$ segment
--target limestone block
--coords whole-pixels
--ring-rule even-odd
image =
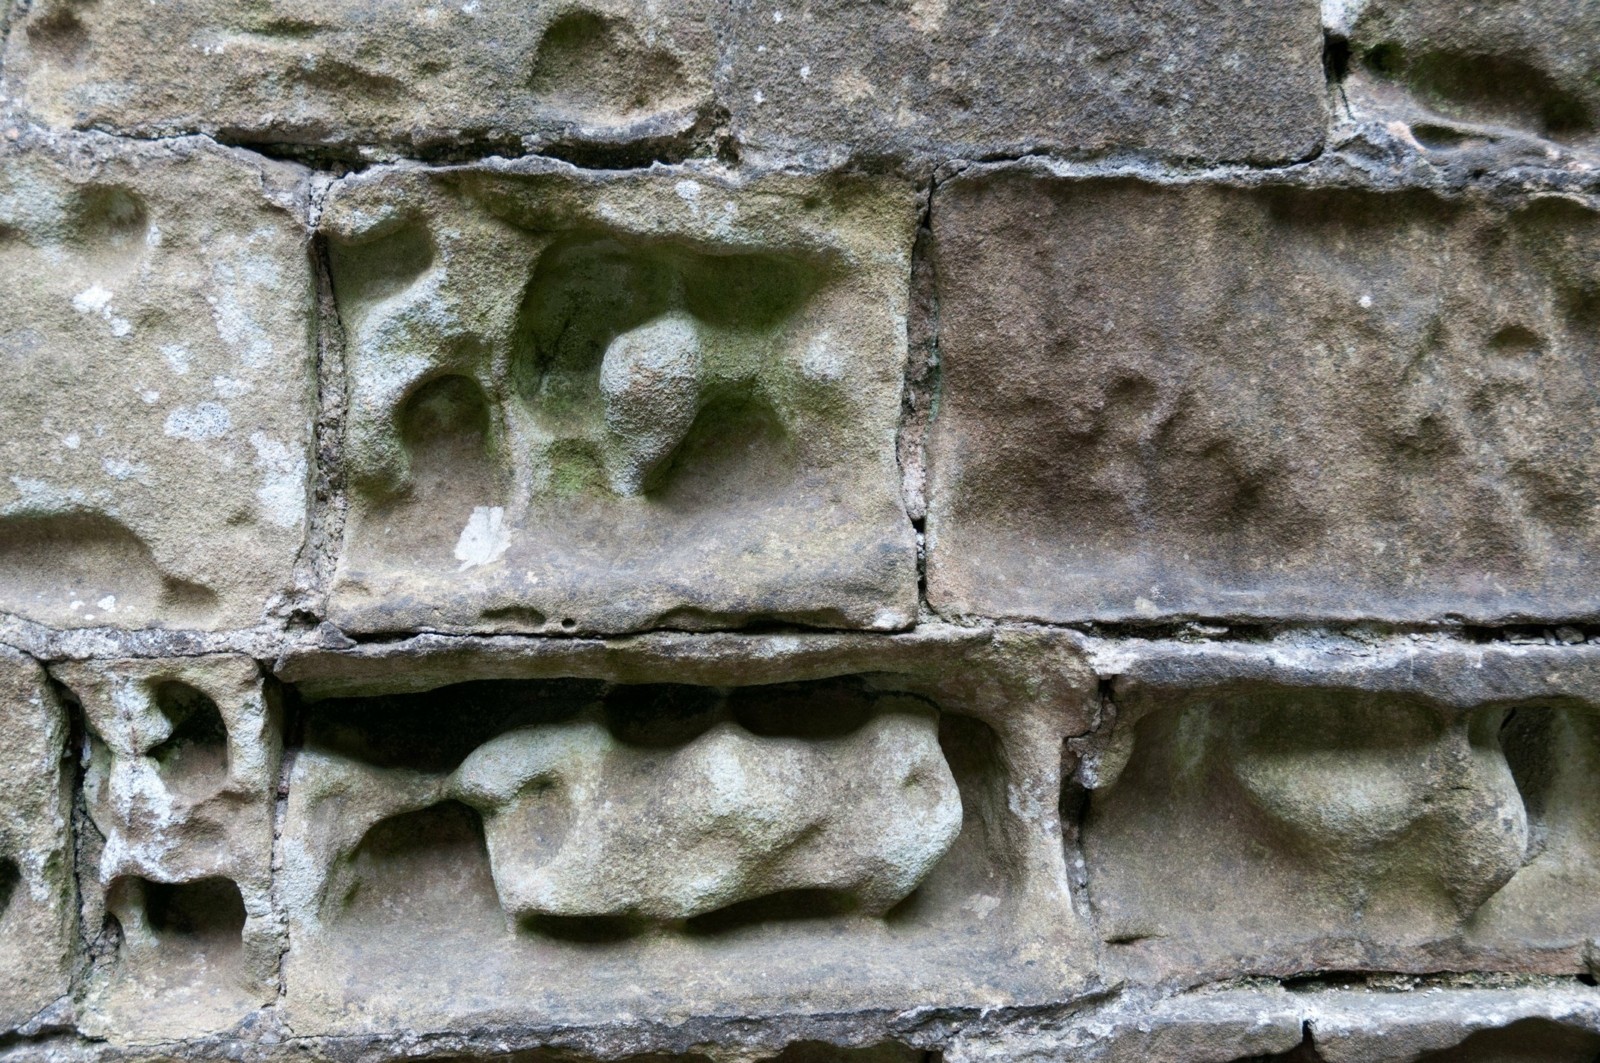
[[[1411,193],[1280,187],[1241,188],[1053,178],[1040,168],[987,171],[943,185],[933,215],[940,256],[942,391],[930,442],[928,595],[940,612],[1075,621],[1189,616],[1416,620],[1448,616],[1497,621],[1526,616],[1585,616],[1600,608],[1597,397],[1586,376],[1597,352],[1600,213],[1575,198],[1537,196],[1511,207]]]
[[[808,3],[733,4],[720,95],[744,151],[769,163],[796,157],[822,164],[854,158],[980,158],[1043,151],[1079,155],[1137,152],[1169,158],[1279,162],[1313,155],[1322,143],[1326,117],[1319,5],[1312,0],[1259,0],[1242,4],[1061,2],[1023,6],[991,0],[914,0],[874,5],[869,15],[849,0],[814,0]]]
[[[916,606],[915,542],[899,493],[895,440],[905,348],[906,279],[915,207],[911,189],[871,179],[729,178],[693,169],[601,174],[530,160],[451,170],[388,169],[349,179],[335,189],[324,216],[347,349],[350,407],[345,449],[351,502],[330,610],[344,630],[624,631],[652,625],[705,629],[763,619],[892,630],[910,623]]]
[[[77,931],[69,821],[71,804],[70,775],[66,769],[67,721],[41,667],[8,648],[0,647],[0,800],[0,1032],[13,1031],[67,993]]]
[[[0,444],[0,609],[61,627],[227,627],[254,623],[293,586],[293,563],[305,537],[309,442],[316,397],[310,334],[311,280],[295,186],[299,172],[192,140],[147,146],[25,133],[15,141],[0,136],[0,344],[6,372],[0,396],[9,427]]]
[[[1593,150],[1600,140],[1600,9],[1585,0],[1545,0],[1474,7],[1471,17],[1462,17],[1461,6],[1444,0],[1373,0],[1347,7],[1351,68],[1347,90],[1357,110],[1370,110],[1407,120],[1416,139],[1431,150],[1446,150],[1522,134]]]
[[[71,663],[54,666],[54,674],[80,699],[90,733],[84,789],[88,814],[103,841],[91,872],[104,892],[100,906],[121,931],[116,963],[92,985],[90,1024],[108,1034],[180,1036],[226,1027],[276,995],[279,934],[271,903],[273,820],[281,747],[279,707],[253,659],[215,655],[186,659]],[[161,1007],[150,1008],[151,994],[160,995]]]
[[[1090,894],[1111,961],[1140,976],[1255,972],[1282,976],[1317,970],[1509,970],[1578,974],[1600,918],[1600,829],[1593,812],[1600,739],[1600,648],[1433,645],[1347,646],[1333,645],[1174,650],[1155,645],[1119,663],[1123,673],[1111,686],[1114,727],[1077,745],[1088,795],[1082,833]]]
[[[644,0],[606,0],[529,4],[505,0],[430,5],[298,0],[192,0],[154,5],[43,0],[17,21],[5,67],[10,90],[52,123],[149,135],[204,132],[238,142],[327,147],[348,155],[362,144],[409,153],[455,152],[472,143],[512,148],[659,140],[685,135],[709,107],[717,37],[705,0],[676,0],[667,6]]]

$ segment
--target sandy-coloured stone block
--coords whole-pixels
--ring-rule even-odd
[[[916,206],[911,188],[870,178],[730,177],[693,169],[601,174],[533,160],[445,170],[386,169],[348,179],[334,190],[325,215],[335,290],[346,335],[349,407],[344,443],[350,505],[330,610],[344,630],[619,632],[654,626],[700,629],[765,620],[884,630],[909,625],[916,605],[915,540],[900,494],[895,445],[905,353],[906,278]]]
[[[142,145],[28,132],[15,141],[0,137],[0,358],[7,367],[0,397],[9,428],[0,439],[0,610],[59,627],[226,627],[256,624],[294,588],[294,562],[305,538],[311,428],[316,394],[311,335],[312,281],[298,194],[299,171],[195,141]]]
[[[869,14],[850,0],[732,5],[719,96],[744,151],[774,165],[791,158],[833,165],[849,160],[987,158],[1045,152],[1077,157],[1129,153],[1173,159],[1281,162],[1312,156],[1322,144],[1327,115],[1319,5],[1313,0],[1265,0],[1217,5],[1181,0],[1157,4],[1109,3],[1081,0],[1022,6],[1000,0],[913,0],[872,6]]]
[[[1562,149],[1592,152],[1600,145],[1600,8],[1586,0],[1540,0],[1476,6],[1468,13],[1450,0],[1372,0],[1345,4],[1336,31],[1348,36],[1348,78],[1345,89],[1357,115],[1404,121],[1415,140],[1430,151],[1472,150],[1535,137]]]
[[[1077,777],[1087,889],[1109,963],[1137,978],[1221,977],[1238,972],[1286,977],[1317,970],[1480,970],[1577,975],[1586,973],[1600,911],[1600,832],[1594,811],[1600,736],[1600,647],[1454,643],[1443,639],[1367,641],[1290,636],[1258,644],[1194,645],[1154,640],[1121,660],[1107,693],[1114,724],[1070,745],[1080,756]]]
[[[190,1036],[226,1027],[276,997],[280,934],[271,901],[274,808],[282,743],[279,701],[253,660],[241,656],[215,656],[168,660],[128,660],[58,664],[52,672],[80,701],[89,732],[83,799],[97,836],[86,881],[96,881],[103,893],[86,904],[86,922],[93,927],[103,915],[116,923],[119,938],[113,963],[96,971],[89,988],[86,1025],[111,1037]]]
[[[191,0],[153,5],[44,0],[16,21],[5,63],[5,85],[50,123],[148,136],[201,132],[233,142],[326,150],[351,157],[364,147],[407,154],[460,152],[466,144],[573,151],[625,142],[649,152],[689,135],[709,112],[717,39],[712,5],[701,0],[584,0],[580,3],[518,3],[513,0],[478,0],[449,4],[373,4],[360,0],[314,3],[309,0]]]
[[[0,648],[0,799],[0,1031],[14,1031],[67,994],[74,964],[77,923],[69,818],[71,814],[71,773],[67,755],[67,718],[41,666],[8,648]]]

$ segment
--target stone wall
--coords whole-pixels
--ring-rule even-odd
[[[7,1061],[596,1060],[822,1063],[1259,1060],[1592,1063],[1600,1051],[1600,7],[1591,0],[1050,0],[406,0],[13,0],[0,23],[0,787],[0,1057]]]

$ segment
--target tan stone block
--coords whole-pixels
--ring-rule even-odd
[[[293,589],[294,562],[306,536],[309,446],[316,394],[311,337],[312,284],[304,228],[294,190],[299,172],[195,141],[142,145],[31,133],[15,142],[0,138],[0,359],[7,367],[0,397],[9,428],[0,440],[0,609],[59,627],[223,627],[255,624]]]
[[[201,132],[240,142],[288,146],[330,146],[351,155],[356,145],[451,154],[482,143],[520,150],[526,137],[535,145],[671,140],[694,127],[709,107],[717,37],[710,3],[689,0],[662,5],[644,0],[585,0],[583,4],[521,3],[510,0],[462,0],[447,4],[373,4],[359,0],[270,0],[191,0],[153,5],[44,0],[17,21],[4,66],[12,91],[53,124],[149,135]]]
[[[733,4],[720,95],[742,147],[751,157],[773,164],[796,158],[827,165],[852,160],[981,158],[1044,152],[1073,156],[1133,153],[1169,158],[1280,162],[1312,156],[1322,145],[1327,117],[1319,7],[1313,0],[1278,0],[1220,5],[1180,2],[1141,4],[1070,0],[1022,6],[997,0],[923,0],[875,5],[868,14],[851,0],[815,0],[805,3]]]
[[[384,170],[343,181],[326,207],[335,290],[348,339],[349,416],[345,449],[350,505],[330,612],[345,630],[625,631],[650,626],[702,628],[781,620],[833,627],[900,628],[912,622],[916,600],[915,541],[900,495],[895,443],[905,351],[906,276],[916,205],[911,188],[867,178],[728,177],[692,169],[596,175],[534,160],[460,170]]]
[[[40,666],[8,648],[0,647],[0,834],[0,994],[0,1031],[12,1031],[67,994],[75,959],[77,917],[69,820],[71,813],[71,778],[67,749],[67,718]]]
[[[92,926],[104,912],[119,930],[116,955],[108,966],[97,968],[88,988],[84,1026],[100,1035],[134,1039],[194,1036],[230,1026],[276,997],[280,934],[271,899],[275,803],[282,743],[280,706],[253,659],[234,656],[57,664],[52,672],[81,702],[89,731],[84,803],[100,840],[84,876],[104,891],[85,906]]]

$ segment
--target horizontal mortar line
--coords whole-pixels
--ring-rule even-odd
[[[1044,168],[1048,175],[1065,179],[1132,178],[1158,184],[1248,186],[1258,183],[1338,190],[1418,190],[1450,195],[1485,189],[1498,191],[1510,199],[1534,198],[1554,192],[1600,195],[1600,166],[1577,172],[1560,166],[1519,162],[1500,167],[1474,168],[1463,177],[1439,166],[1420,172],[1413,165],[1397,173],[1362,157],[1327,148],[1306,159],[1262,166],[1225,163],[1183,165],[1154,155],[1114,154],[1086,157],[1046,150],[986,156],[908,157],[903,165],[869,172],[923,186],[915,171],[933,168],[933,195],[945,185],[967,174]],[[391,169],[448,171],[492,162],[546,161],[566,166],[581,174],[646,173],[655,168],[686,167],[709,163],[726,169],[731,175],[753,177],[784,174],[803,177],[824,177],[860,169],[849,163],[839,166],[810,166],[801,161],[775,166],[724,165],[712,155],[692,155],[684,159],[613,168],[584,167],[545,150],[514,153],[493,152],[450,159],[388,154],[379,160],[318,162],[272,149],[278,145],[236,140],[204,132],[144,135],[103,128],[76,129],[26,122],[48,135],[101,137],[133,144],[175,145],[196,140],[272,161],[300,166],[311,172],[332,174],[334,184],[359,175]]]
[[[554,1047],[605,1057],[611,1044],[645,1045],[647,1051],[683,1052],[705,1044],[738,1044],[763,1050],[815,1038],[822,1031],[854,1026],[853,1036],[838,1039],[860,1045],[881,1042],[885,1036],[916,1046],[942,1044],[970,1033],[1002,1037],[1014,1023],[1024,1035],[1037,1032],[1039,1022],[1053,1024],[1059,1032],[1103,1027],[1108,1019],[1121,1028],[1148,1023],[1165,1003],[1190,999],[1202,1002],[1210,993],[1283,991],[1284,997],[1261,1000],[1261,1011],[1280,1010],[1285,1018],[1300,1016],[1302,1007],[1322,993],[1359,990],[1375,1011],[1424,989],[1430,992],[1428,1004],[1417,1011],[1434,1011],[1440,997],[1491,992],[1544,994],[1554,997],[1595,989],[1578,975],[1523,975],[1487,970],[1436,971],[1425,975],[1375,968],[1274,977],[1216,978],[1176,987],[1119,983],[1083,992],[1069,1000],[991,1007],[972,1005],[928,1005],[905,1009],[864,1009],[857,1011],[707,1015],[676,1021],[661,1019],[563,1024],[516,1022],[450,1030],[280,1035],[282,1030],[261,1030],[259,1038],[222,1034],[189,1039],[115,1043],[74,1030],[12,1036],[0,1050],[79,1049],[104,1059],[147,1058],[151,1050],[182,1049],[186,1058],[229,1057],[235,1049],[255,1048],[261,1057],[294,1055],[307,1050],[383,1050],[394,1045],[409,1057],[419,1050]],[[1379,990],[1334,984],[1291,987],[1287,984],[1319,973],[1353,977],[1408,978],[1417,983],[1409,990]],[[1235,1020],[1241,1031],[1256,1026],[1256,1013]],[[282,1005],[272,1003],[252,1013],[257,1016],[278,1014]],[[778,1020],[777,1038],[763,1035],[762,1026]],[[1457,979],[1487,977],[1493,984],[1461,984]],[[756,1036],[728,1036],[741,1031],[754,1031]]]
[[[1072,633],[1102,644],[1178,641],[1194,646],[1270,645],[1280,636],[1308,635],[1355,639],[1380,645],[1424,634],[1440,646],[1479,647],[1497,645],[1576,649],[1593,643],[1511,641],[1529,630],[1595,626],[1595,621],[1565,617],[1486,625],[1450,620],[1399,623],[1382,621],[1242,620],[1214,617],[1186,617],[1137,622],[1078,621],[1056,622],[1006,617],[966,617],[925,622],[897,631],[796,626],[708,629],[650,628],[621,633],[564,635],[527,632],[450,632],[427,630],[355,635],[334,629],[351,644],[347,646],[320,645],[314,632],[291,634],[281,629],[236,629],[212,632],[183,629],[48,628],[0,612],[0,620],[19,621],[40,632],[27,639],[0,635],[0,644],[47,663],[83,660],[190,658],[231,654],[253,657],[270,665],[289,651],[321,652],[329,655],[405,648],[407,643],[424,638],[465,647],[492,641],[503,646],[562,648],[620,647],[653,637],[706,642],[733,640],[752,643],[783,638],[846,639],[863,643],[933,636],[1033,630]],[[95,652],[70,653],[73,641],[101,643]],[[1191,632],[1189,626],[1228,628],[1226,632]],[[62,653],[38,653],[52,644]]]

